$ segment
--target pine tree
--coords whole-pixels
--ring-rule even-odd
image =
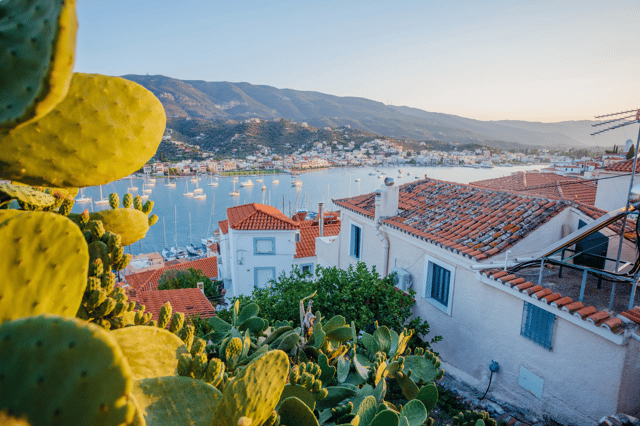
[[[633,159],[635,155],[635,150],[633,145],[632,144],[629,150],[626,155],[626,159]]]

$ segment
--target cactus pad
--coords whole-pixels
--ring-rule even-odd
[[[129,245],[145,237],[149,228],[147,216],[139,210],[123,208],[117,209],[108,209],[92,213],[90,215],[91,220],[98,220],[102,221],[105,230],[110,231],[121,236],[121,244],[125,246]]]
[[[15,320],[0,325],[0,375],[3,379],[0,389],[0,408],[19,416],[24,415],[31,425],[117,425],[133,420],[134,408],[128,397],[132,389],[129,368],[118,345],[109,333],[94,325],[75,319],[43,315]]]
[[[11,199],[16,199],[25,209],[30,210],[41,209],[50,207],[55,204],[56,200],[53,196],[37,190],[29,186],[23,185],[6,184],[0,184],[0,204]]]
[[[293,396],[292,396],[285,399],[278,410],[278,414],[281,419],[281,424],[286,425],[313,426],[317,426],[319,425],[318,421],[313,413],[305,403],[299,399]]]
[[[130,366],[133,379],[137,380],[165,376],[171,376],[176,374],[179,354],[187,353],[186,345],[176,335],[160,328],[143,326],[133,326],[112,331],[111,334],[119,344]]]
[[[77,25],[75,10],[75,1],[56,1],[40,0],[32,1],[9,0],[0,3],[0,74],[3,80],[0,89],[0,128],[9,128],[21,123],[44,116],[65,97],[72,75],[75,51],[75,40]]]
[[[427,411],[425,407],[420,400],[412,400],[403,406],[400,415],[406,417],[409,426],[418,426],[422,425],[427,418]]]
[[[214,418],[213,414],[218,403],[222,396],[219,390],[204,382],[185,377],[159,377],[141,380],[134,382],[133,394],[140,407],[147,424],[159,426],[179,425],[212,426]]]
[[[312,393],[308,389],[303,386],[293,384],[289,384],[285,386],[281,395],[279,405],[283,403],[287,398],[291,397],[295,397],[301,401],[312,411],[315,409],[316,402],[314,397]]]
[[[4,210],[0,212],[0,247],[4,247],[4,252],[0,259],[0,267],[3,285],[0,285],[0,322],[26,316],[48,313],[74,317],[79,308],[86,285],[89,259],[86,243],[78,227],[65,217],[53,213]]]
[[[215,417],[217,426],[237,426],[241,417],[249,417],[255,425],[260,425],[268,419],[278,402],[287,379],[289,367],[289,359],[283,351],[271,351],[248,364],[225,389],[223,396],[216,408]]]
[[[383,410],[378,413],[371,422],[368,426],[397,426],[399,423],[399,417],[397,413],[391,410]]]
[[[0,159],[2,178],[16,180],[27,184],[60,187],[83,187],[104,184],[128,175],[141,168],[156,151],[164,131],[166,118],[161,103],[151,92],[139,85],[121,78],[75,73],[66,97],[47,115],[0,137]]]

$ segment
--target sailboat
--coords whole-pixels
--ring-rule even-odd
[[[211,214],[209,219],[209,223],[207,233],[207,235],[212,235],[206,238],[202,238],[201,241],[204,246],[208,246],[214,242],[215,241],[213,236],[211,232],[211,229],[214,219],[215,195],[214,193],[213,198],[214,196],[211,210]]]
[[[168,187],[176,188],[176,182],[171,180],[169,176],[166,184],[165,182],[165,186]]]
[[[163,244],[162,255],[164,259],[168,261],[171,260],[175,260],[175,257],[176,253],[175,249],[169,250],[166,246],[166,236],[165,221],[163,216]]]
[[[214,182],[212,178],[212,176],[210,176],[210,181],[208,182],[208,186],[218,186],[218,182],[216,181]]]
[[[240,183],[240,186],[245,187],[253,187],[254,185],[253,181],[251,179],[247,179],[247,180]]]
[[[190,192],[188,186],[188,180],[186,183],[185,191],[183,195],[189,197],[194,195],[194,192]]]
[[[138,189],[138,187],[137,186],[133,186],[132,177],[130,177],[130,188],[129,186],[128,191],[137,191]]]
[[[100,190],[100,200],[95,201],[95,204],[98,205],[102,205],[107,204],[109,203],[109,199],[105,199],[103,196],[102,190],[102,186],[101,184],[99,188]]]
[[[236,181],[232,181],[233,185],[233,191],[228,194],[231,196],[238,196],[239,198],[240,194],[239,191],[236,190],[235,185]]]
[[[152,189],[148,188],[148,186],[144,181],[143,183],[143,188],[142,192],[145,193],[151,193],[152,191]]]
[[[191,178],[191,182],[197,182],[198,179],[197,174],[197,172],[195,176]]]
[[[273,181],[272,179],[272,184],[279,184],[279,180],[274,176]]]
[[[156,180],[157,179],[154,179],[150,178],[148,174],[147,174],[145,178],[146,184],[147,187],[150,188],[155,186]]]
[[[80,188],[80,197],[78,198],[76,198],[75,202],[82,203],[90,202],[92,200],[90,197],[86,197],[84,194],[84,188]]]
[[[177,207],[175,204],[174,207],[175,211],[174,216],[174,242],[175,246],[171,248],[170,253],[177,258],[183,258],[187,256],[187,251],[183,248],[177,247]]]
[[[198,194],[203,192],[203,189],[199,187],[197,180],[196,181],[196,188],[193,190],[194,194]]]

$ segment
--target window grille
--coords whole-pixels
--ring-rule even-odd
[[[350,252],[351,256],[357,259],[360,259],[361,251],[361,234],[362,230],[359,226],[352,224],[351,227],[351,237]]]
[[[521,327],[521,335],[550,350],[552,349],[552,342],[554,325],[556,316],[553,314],[528,302],[524,302],[523,313]]]
[[[450,282],[450,271],[434,263],[429,263],[429,277],[431,285],[431,297],[443,305],[448,307]]]

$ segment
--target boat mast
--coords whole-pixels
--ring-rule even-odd
[[[174,239],[175,245],[176,251],[178,247],[177,242],[177,205],[174,205],[175,210],[174,219]]]
[[[166,241],[165,243],[166,235],[165,220],[163,216],[163,249],[167,248],[166,247]]]

